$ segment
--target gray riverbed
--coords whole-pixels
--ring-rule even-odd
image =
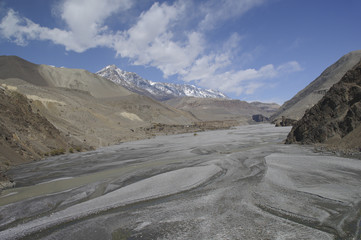
[[[361,199],[361,161],[314,152],[312,147],[281,144],[291,128],[276,128],[269,124],[246,126],[226,130],[177,135],[126,143],[89,152],[54,157],[15,168],[10,172],[16,182],[16,188],[4,190],[0,197],[0,239],[360,239]]]

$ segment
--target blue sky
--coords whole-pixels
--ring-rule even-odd
[[[361,49],[361,0],[207,0],[201,1],[179,0],[169,1],[125,0],[3,0],[0,3],[0,55],[16,55],[34,63],[53,65],[58,67],[81,68],[94,73],[107,65],[114,64],[124,70],[138,73],[142,77],[153,81],[187,83],[206,88],[218,89],[232,98],[251,101],[276,102],[280,104],[289,99],[315,79],[325,68],[350,51]]]

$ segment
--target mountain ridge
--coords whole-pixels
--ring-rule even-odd
[[[341,79],[346,72],[354,67],[358,63],[361,58],[361,50],[355,50],[357,51],[352,51],[344,55],[340,58],[334,63],[325,69],[319,76],[303,89],[297,93],[294,97],[284,103],[276,113],[271,116],[270,120],[275,121],[279,120],[283,116],[286,118],[297,120],[301,119],[307,109],[309,109],[322,99],[322,98],[329,89]]]
[[[219,91],[210,89],[204,89],[197,87],[193,85],[185,84],[179,84],[169,83],[155,82],[145,79],[141,77],[137,74],[132,72],[128,72],[120,69],[115,65],[109,65],[95,73],[110,80],[116,83],[133,92],[151,97],[157,100],[162,101],[177,97],[188,97],[211,98],[220,98],[227,99],[228,97],[224,94]]]
[[[184,97],[174,98],[163,102],[177,109],[189,112],[194,116],[203,121],[217,120],[221,121],[228,120],[236,120],[242,124],[251,123],[252,115],[261,114],[268,117],[276,111],[279,107],[279,105],[274,103],[248,102],[235,99],[207,98]]]
[[[302,119],[297,122],[292,129],[287,138],[286,143],[302,143],[306,144],[315,143],[324,143],[337,148],[344,147],[342,148],[349,149],[356,148],[357,152],[361,150],[360,134],[361,132],[361,61],[345,74],[338,83],[334,84],[321,100],[309,110],[305,114]]]
[[[100,76],[82,69],[57,68],[52,66],[35,64],[15,56],[0,56],[0,86],[19,93],[28,98],[34,111],[44,117],[61,132],[87,145],[95,148],[126,141],[146,138],[153,135],[143,130],[150,127],[155,123],[174,125],[189,125],[198,120],[188,113],[178,110],[148,97],[131,92],[109,80]]]

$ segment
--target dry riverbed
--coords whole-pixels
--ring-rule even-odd
[[[290,128],[278,128],[264,124],[238,127],[233,129],[170,136],[125,143],[93,151],[55,157],[14,168],[9,173],[16,182],[16,188],[4,190],[0,197],[0,239],[360,239],[361,199],[361,160],[336,157],[330,154],[314,152],[312,147],[282,144]]]

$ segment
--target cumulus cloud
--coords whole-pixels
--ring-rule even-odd
[[[57,10],[67,25],[68,29],[49,28],[40,26],[29,19],[22,17],[11,8],[5,17],[1,20],[0,27],[0,32],[2,36],[14,42],[19,45],[24,46],[31,40],[49,40],[56,44],[63,45],[67,51],[83,52],[88,49],[100,46],[111,46],[113,39],[107,30],[107,27],[103,25],[105,19],[115,12],[129,9],[131,2],[130,0],[106,0],[102,1],[94,0],[64,0]]]
[[[50,40],[58,44],[62,44],[66,46],[66,42],[70,43],[72,49],[73,48],[77,48],[76,44],[71,44],[73,41],[71,32],[66,31],[55,28],[53,29],[46,28],[39,25],[26,18],[20,17],[14,10],[10,9],[7,14],[2,20],[0,24],[0,31],[2,36],[12,41],[21,46],[26,46],[29,40]]]
[[[101,42],[104,41],[104,35],[102,35],[107,29],[107,27],[103,25],[106,18],[119,11],[128,10],[131,6],[131,0],[101,0],[103,1],[95,0],[65,0],[62,5],[59,6],[59,10],[62,18],[66,23],[70,30],[74,36],[74,40],[78,42],[79,45],[83,46],[84,50],[93,47],[97,45],[102,45]],[[96,41],[92,43],[95,37]]]
[[[179,20],[180,13],[182,8],[177,5],[169,5],[165,3],[161,4],[155,3],[148,11],[141,14],[136,24],[128,30],[122,32],[118,32],[118,36],[115,41],[114,48],[119,56],[131,58],[135,64],[142,65],[150,65],[158,68],[163,72],[165,77],[176,74],[183,73],[186,68],[192,63],[203,50],[203,41],[202,34],[193,31],[185,34],[186,37],[184,41],[180,41],[174,40],[173,33],[170,26],[175,22]]]
[[[135,17],[133,25],[126,29],[109,29],[106,24],[107,19],[116,14],[121,14],[131,8],[134,1],[128,0],[64,0],[54,8],[57,15],[65,24],[65,29],[43,27],[22,16],[10,9],[7,14],[0,22],[0,36],[14,42],[19,45],[24,46],[31,40],[46,40],[64,46],[67,51],[83,52],[88,49],[101,46],[113,49],[118,57],[128,58],[133,64],[138,65],[152,66],[161,70],[165,77],[176,75],[183,81],[197,83],[204,87],[217,89],[227,93],[246,94],[251,94],[265,84],[262,80],[301,70],[301,66],[295,61],[285,63],[276,67],[272,64],[266,65],[258,69],[240,69],[240,65],[235,66],[232,60],[236,54],[239,54],[242,37],[236,33],[230,34],[223,42],[210,45],[207,36],[207,32],[222,22],[241,15],[253,8],[262,4],[265,0],[211,0],[198,4],[191,1],[177,1],[171,4],[165,3],[154,3],[151,7]],[[198,7],[197,21],[191,27],[184,23],[186,19],[190,18],[188,9]]]

